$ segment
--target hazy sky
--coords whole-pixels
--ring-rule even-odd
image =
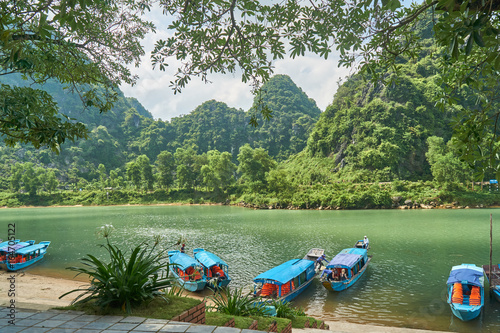
[[[213,99],[226,103],[229,107],[240,108],[246,111],[250,108],[253,102],[253,97],[250,86],[241,82],[241,76],[229,74],[212,74],[207,77],[212,83],[205,84],[198,78],[193,78],[180,94],[175,95],[169,85],[173,79],[178,67],[174,58],[165,72],[152,68],[150,60],[150,54],[156,40],[169,37],[169,33],[166,28],[166,17],[158,10],[148,15],[157,27],[156,34],[148,34],[143,42],[146,53],[139,68],[132,68],[132,73],[139,75],[139,79],[133,87],[129,85],[122,85],[121,89],[127,97],[134,97],[152,114],[155,119],[169,120],[173,117],[188,114],[205,101]],[[337,57],[333,56],[326,60],[314,55],[293,59],[287,58],[275,62],[275,74],[286,74],[311,98],[315,100],[319,108],[323,111],[331,102],[336,89],[339,78],[343,78],[349,74],[349,69],[337,67]]]

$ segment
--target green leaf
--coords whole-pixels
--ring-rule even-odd
[[[484,47],[485,45],[480,32],[481,31],[475,30],[473,32],[474,41],[477,42],[475,43],[481,47]]]

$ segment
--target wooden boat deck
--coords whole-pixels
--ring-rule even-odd
[[[495,265],[491,266],[492,267],[491,274],[491,279],[490,277],[490,266],[488,265],[483,265],[482,267],[485,273],[489,280],[490,287],[494,287],[495,286],[500,285],[500,270],[499,265]]]

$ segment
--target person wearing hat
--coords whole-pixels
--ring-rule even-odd
[[[368,249],[369,245],[369,240],[365,234],[363,241],[363,248]]]
[[[315,269],[316,267],[316,269],[320,269],[323,264],[323,260],[324,261],[328,263],[327,259],[326,261],[326,256],[327,255],[323,254],[321,256],[316,259]]]

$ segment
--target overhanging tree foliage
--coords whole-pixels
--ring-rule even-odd
[[[50,79],[56,79],[63,83],[69,90],[78,93],[86,107],[96,107],[102,112],[110,109],[117,96],[115,89],[121,82],[133,83],[136,79],[126,66],[130,64],[137,64],[144,53],[139,41],[155,27],[143,19],[144,12],[149,9],[148,5],[149,1],[133,0],[110,1],[106,0],[25,0],[23,1],[0,1],[0,75],[20,73],[35,83],[41,84]],[[64,141],[87,137],[87,132],[85,126],[59,113],[57,105],[51,96],[38,89],[29,86],[17,87],[1,84],[0,89],[0,133],[7,144],[13,146],[16,142],[31,143],[37,148],[47,146],[56,151]]]
[[[498,106],[498,91],[500,64],[500,39],[499,0],[426,0],[405,5],[399,0],[329,0],[290,0],[272,4],[255,0],[197,1],[175,0],[171,1],[160,1],[166,13],[174,18],[170,26],[174,33],[170,38],[158,41],[152,55],[152,64],[164,70],[171,56],[183,62],[171,86],[176,92],[180,91],[192,77],[199,76],[205,81],[211,72],[233,73],[239,68],[242,72],[242,80],[253,84],[256,90],[268,79],[273,71],[273,61],[288,55],[293,58],[311,52],[327,58],[334,48],[340,53],[339,65],[357,68],[377,82],[388,83],[395,79],[401,58],[414,58],[419,56],[421,31],[418,26],[419,22],[426,21],[432,25],[437,44],[435,52],[441,55],[441,91],[435,98],[443,106],[454,104],[463,96],[464,86],[478,96],[474,106],[459,109],[455,130],[462,147],[462,155],[472,164],[478,165],[477,160],[486,161],[485,157],[492,158],[485,164],[488,168],[494,165],[499,147],[497,134],[488,144],[489,155],[482,153],[485,133],[498,134],[497,123],[500,114]]]

